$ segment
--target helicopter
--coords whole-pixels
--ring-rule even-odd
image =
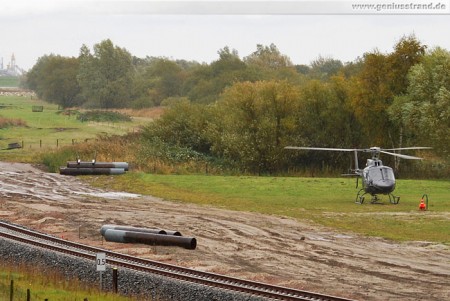
[[[359,179],[361,176],[363,187],[357,193],[355,203],[363,205],[366,193],[371,195],[371,203],[374,204],[379,203],[381,199],[378,195],[388,195],[391,204],[398,204],[401,197],[393,195],[396,183],[394,173],[392,168],[384,165],[380,159],[380,153],[386,154],[405,159],[421,160],[423,158],[391,152],[390,151],[430,149],[432,147],[411,147],[384,149],[377,147],[371,147],[367,149],[326,148],[318,147],[304,147],[288,146],[284,149],[299,150],[334,151],[354,152],[355,164],[355,169],[350,169],[351,174],[344,174],[344,176],[356,176],[356,188],[358,188]],[[358,152],[366,152],[371,153],[371,159],[367,159],[366,167],[362,169],[359,168],[358,163]]]

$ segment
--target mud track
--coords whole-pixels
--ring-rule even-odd
[[[447,246],[425,242],[396,243],[378,238],[366,238],[350,233],[340,233],[330,229],[287,218],[249,213],[234,212],[215,208],[167,201],[152,197],[102,190],[90,187],[75,177],[47,173],[26,164],[0,162],[0,219],[7,220],[69,239],[120,251],[126,253],[213,272],[229,274],[233,276],[362,300],[450,300],[450,251]],[[152,247],[141,245],[125,245],[102,242],[98,231],[103,224],[122,224],[176,230],[187,236],[197,237],[198,246],[195,251],[172,247]]]

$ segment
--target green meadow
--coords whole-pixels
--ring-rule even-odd
[[[18,87],[19,85],[20,80],[19,77],[11,76],[0,76],[0,87]]]
[[[16,96],[1,96],[0,101],[0,160],[15,160],[28,161],[33,160],[34,155],[50,150],[54,150],[60,147],[83,142],[87,139],[94,139],[100,135],[122,135],[135,130],[149,120],[145,118],[136,118],[131,122],[82,122],[76,118],[76,114],[73,112],[59,110],[57,105],[47,103],[30,97]],[[1,126],[3,120],[8,120],[21,124],[18,126]],[[7,150],[9,144],[16,143],[23,145],[23,149],[19,149]],[[33,107],[42,106],[43,112],[33,112]]]
[[[159,175],[140,173],[130,173],[116,178],[108,177],[86,178],[96,185],[137,193],[152,195],[165,199],[216,207],[239,211],[245,211],[290,217],[334,228],[340,231],[349,231],[365,235],[382,237],[399,241],[419,240],[450,244],[450,181],[442,180],[398,180],[395,194],[401,197],[398,205],[390,204],[388,198],[384,196],[381,204],[371,204],[369,195],[363,205],[355,204],[356,191],[354,179],[342,178],[311,178],[277,177],[227,176],[188,175]],[[418,209],[420,200],[425,193],[428,197],[429,207],[425,212]]]

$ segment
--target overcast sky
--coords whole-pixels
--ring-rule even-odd
[[[352,61],[365,53],[377,49],[384,53],[391,52],[395,43],[403,36],[413,34],[423,43],[430,47],[439,46],[450,50],[450,0],[435,1],[447,5],[446,9],[435,15],[413,12],[375,12],[365,15],[342,6],[350,1],[333,1],[337,6],[330,5],[331,1],[322,1],[322,6],[310,1],[304,6],[292,6],[292,2],[283,1],[278,8],[259,1],[237,1],[232,5],[225,0],[206,0],[206,3],[214,3],[212,7],[202,6],[205,2],[182,1],[174,2],[170,8],[164,7],[165,2],[140,1],[33,0],[0,0],[0,54],[5,66],[10,61],[11,53],[15,54],[17,65],[26,70],[30,69],[39,57],[53,53],[65,56],[77,56],[83,43],[90,47],[106,39],[111,39],[114,44],[124,48],[137,57],[156,56],[210,62],[218,58],[217,51],[226,46],[237,50],[240,56],[244,57],[255,51],[257,44],[269,45],[273,42],[282,53],[288,55],[295,64],[308,64],[319,56],[330,57],[346,62]],[[157,9],[166,9],[164,13],[158,13]]]

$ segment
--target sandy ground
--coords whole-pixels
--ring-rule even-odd
[[[102,190],[90,187],[75,177],[47,173],[26,164],[0,162],[0,219],[7,220],[72,240],[112,249],[129,254],[155,259],[192,268],[307,290],[361,300],[450,300],[450,250],[447,246],[426,242],[396,243],[378,238],[366,238],[350,233],[340,233],[333,230],[287,218],[249,213],[241,213],[214,208],[167,201],[152,197]],[[118,224],[180,231],[184,236],[197,237],[197,250],[187,250],[175,247],[159,247],[140,245],[130,245],[102,242],[99,230],[103,224]]]

